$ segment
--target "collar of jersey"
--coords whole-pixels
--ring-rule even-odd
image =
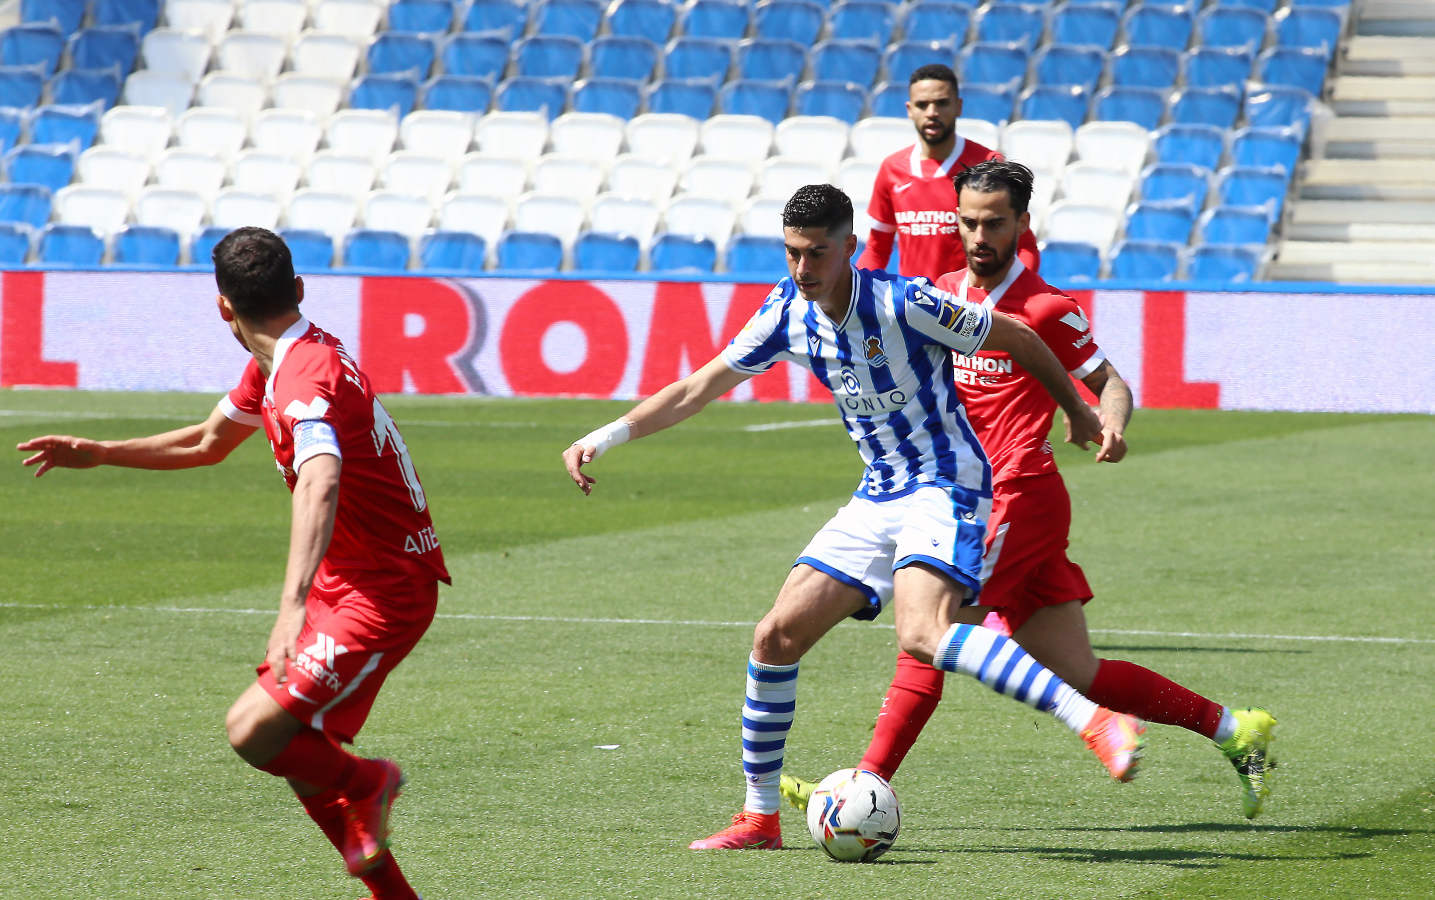
[[[851,273],[851,287],[849,295],[849,303],[845,313],[840,321],[834,320],[827,316],[816,303],[812,304],[818,313],[831,320],[838,331],[842,330],[850,319],[855,309],[860,288],[860,275],[854,264],[849,264],[849,269]]]
[[[309,330],[310,324],[306,317],[302,316],[287,329],[276,342],[271,370],[266,383],[266,393],[272,396],[275,378],[284,358],[291,346]]]
[[[951,153],[940,165],[936,174],[932,178],[946,177],[963,151],[965,144],[965,139],[958,135]],[[922,171],[921,143],[913,144],[910,156],[910,165],[912,176],[916,178],[926,178]]]
[[[988,309],[994,308],[1017,278],[1026,270],[1024,264],[1019,256],[1014,255],[1012,263],[1008,273],[1000,283],[987,294],[981,305]],[[967,299],[970,276],[970,268],[963,276],[959,291],[958,299],[965,303]]]

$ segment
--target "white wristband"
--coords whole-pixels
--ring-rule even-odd
[[[597,429],[574,442],[576,445],[595,448],[590,456],[586,457],[585,461],[596,460],[609,449],[628,441],[631,436],[630,424],[625,420],[619,419]]]

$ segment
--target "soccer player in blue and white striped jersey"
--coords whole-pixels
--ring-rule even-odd
[[[825,633],[846,617],[873,618],[891,601],[900,648],[940,669],[968,673],[999,692],[1051,713],[1078,733],[1099,719],[1115,721],[1112,773],[1124,781],[1133,773],[1142,743],[1140,722],[1102,709],[1067,685],[1008,638],[980,625],[988,610],[979,604],[985,521],[991,505],[991,470],[954,390],[951,350],[970,355],[982,347],[1006,352],[1044,384],[1069,417],[1073,444],[1100,438],[1101,426],[1045,343],[1024,324],[934,289],[928,281],[855,268],[848,262],[855,250],[850,199],[832,185],[808,185],[795,192],[783,211],[783,231],[790,277],[779,282],[757,313],[723,351],[704,366],[639,403],[627,415],[580,438],[562,454],[569,475],[586,495],[595,481],[582,468],[618,444],[676,425],[746,380],[784,359],[808,367],[829,389],[866,466],[854,497],[809,541],[754,635],[741,728],[747,791],[743,809],[728,828],[690,845],[693,849],[780,848],[778,788],[786,739],[794,717],[798,661]]]

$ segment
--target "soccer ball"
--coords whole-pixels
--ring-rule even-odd
[[[807,821],[810,833],[818,845],[833,859],[845,862],[870,862],[885,853],[893,844],[898,834],[900,815],[897,799],[888,782],[871,771],[848,768],[833,772],[818,784],[810,796],[807,808]]]

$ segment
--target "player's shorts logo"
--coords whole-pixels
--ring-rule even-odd
[[[348,652],[348,648],[344,644],[339,644],[329,635],[322,633],[316,633],[314,642],[300,653],[295,662],[296,667],[302,670],[316,682],[326,684],[332,689],[338,690],[341,681],[334,671],[335,661],[338,656]]]

